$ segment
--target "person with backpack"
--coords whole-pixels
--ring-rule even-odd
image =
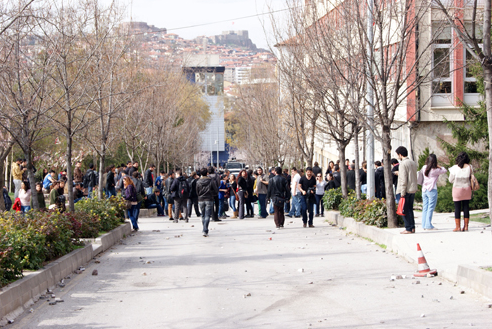
[[[83,182],[84,188],[88,189],[88,198],[92,198],[92,193],[93,191],[97,185],[97,177],[94,164],[90,163],[89,168],[84,176]]]
[[[209,224],[212,211],[213,211],[215,194],[218,194],[218,190],[217,186],[213,180],[208,176],[208,170],[204,167],[200,172],[201,176],[197,183],[197,193],[200,210],[202,218],[203,232],[203,237],[208,237],[209,230],[208,229]],[[244,215],[244,209],[243,212]]]
[[[269,181],[267,192],[267,199],[270,199],[273,204],[274,210],[274,221],[277,229],[283,228],[285,220],[284,205],[286,201],[290,199],[291,195],[290,187],[288,182],[286,178],[282,175],[282,168],[279,167],[275,168],[276,175],[272,178]],[[321,172],[319,174],[321,177]]]
[[[138,203],[137,198],[137,192],[134,184],[130,177],[126,176],[123,178],[124,188],[124,198],[127,203],[127,209],[128,219],[129,217],[134,231],[138,231],[139,229],[138,225],[137,212],[137,207]]]
[[[182,210],[185,222],[188,223],[189,219],[188,220],[187,202],[190,195],[190,189],[189,185],[184,176],[182,176],[182,172],[179,168],[175,173],[176,177],[171,186],[170,191],[174,200],[174,205],[175,209],[174,214],[174,223],[179,223],[179,216],[180,210]]]
[[[154,178],[153,180],[153,173],[155,169],[155,164],[154,166],[153,164],[148,167],[150,168],[146,170],[144,174],[144,178],[143,181],[147,196],[149,194],[152,194]]]
[[[147,197],[145,193],[145,190],[143,186],[143,182],[142,182],[140,173],[138,171],[134,171],[130,179],[133,181],[137,195],[137,202],[138,200],[136,218],[138,222],[138,220],[140,211],[142,203]]]
[[[193,171],[187,181],[190,187],[190,197],[188,200],[187,205],[188,217],[191,217],[192,212],[192,208],[193,206],[195,210],[195,214],[199,217],[201,216],[198,204],[198,196],[196,190],[196,184],[199,177],[197,173]]]

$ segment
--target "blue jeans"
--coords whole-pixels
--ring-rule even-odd
[[[127,209],[127,213],[129,218],[130,218],[132,225],[135,230],[136,230],[140,229],[138,228],[137,219],[138,219],[137,215],[138,209],[138,205],[132,205],[130,209]]]
[[[107,197],[110,198],[112,196],[116,196],[116,191],[115,187],[112,187],[106,190],[107,192]]]
[[[307,196],[302,196],[301,203],[301,210],[303,223],[306,224],[313,225],[314,209],[314,202]],[[308,216],[308,211],[309,213],[309,219]]]
[[[270,214],[274,214],[274,210],[273,203],[270,199],[270,205],[269,212]]]
[[[74,204],[83,199],[85,197],[81,197],[83,198],[74,199]]]
[[[426,191],[422,193],[423,200],[422,221],[422,228],[425,229],[431,229],[435,227],[431,224],[433,213],[437,203],[438,192],[437,189],[434,189],[430,191]]]
[[[210,218],[213,210],[214,205],[214,201],[199,201],[200,210],[202,217],[203,233],[207,235],[209,231],[208,228],[210,222]]]
[[[163,217],[164,213],[162,206],[158,204],[152,204],[147,206],[147,209],[152,209],[156,208],[157,210],[158,215],[162,215]]]
[[[361,184],[361,193],[363,194],[367,194],[367,184],[363,184],[362,186]]]
[[[236,199],[234,194],[231,194],[231,195],[229,199],[229,204],[230,208],[234,211],[232,212],[236,212],[236,208],[235,203],[236,203]]]
[[[258,194],[258,198],[260,209],[260,217],[265,218],[269,215],[268,214],[266,210],[266,194]]]
[[[287,214],[290,212],[290,200],[287,200],[284,204],[284,213]]]
[[[137,222],[138,220],[141,207],[141,203],[143,202],[139,202],[136,206],[137,208],[136,213],[136,217],[135,215]]]
[[[88,198],[92,198],[93,187],[91,186],[89,186],[88,189]]]
[[[21,206],[21,209],[22,213],[29,212],[27,211],[31,210],[31,207],[29,206]]]
[[[397,195],[396,193],[395,199],[397,204],[398,204],[401,198],[401,194],[399,192]]]
[[[224,215],[224,199],[219,199],[218,216],[220,217]]]
[[[292,206],[290,211],[288,215],[292,217],[293,216],[299,217],[301,214],[301,198],[303,198],[299,192],[298,194],[293,196],[292,199]]]

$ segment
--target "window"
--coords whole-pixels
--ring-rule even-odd
[[[452,93],[451,67],[450,52],[450,45],[436,44],[435,43],[433,53],[433,84],[432,82],[433,93],[440,94],[447,94]]]
[[[464,89],[464,93],[478,93],[477,85],[476,80],[472,73],[471,67],[476,61],[473,57],[471,53],[465,49],[466,55],[466,59]]]

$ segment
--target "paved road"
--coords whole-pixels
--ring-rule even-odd
[[[272,219],[227,220],[219,224],[212,223],[209,238],[201,237],[201,223],[195,217],[188,223],[171,224],[166,218],[141,219],[141,231],[125,239],[123,244],[116,246],[90,263],[83,274],[72,276],[65,288],[55,290],[56,297],[64,298],[64,302],[50,307],[46,301],[38,301],[31,312],[24,315],[9,328],[463,328],[472,325],[478,328],[491,328],[492,309],[487,308],[486,301],[471,293],[460,294],[460,288],[438,278],[420,278],[420,285],[408,277],[416,270],[415,266],[363,239],[347,235],[344,231],[315,219],[316,228],[302,228],[300,219],[295,219],[282,230],[275,230]],[[406,279],[389,282],[391,274],[407,275]],[[94,269],[98,270],[99,276],[90,275]]]

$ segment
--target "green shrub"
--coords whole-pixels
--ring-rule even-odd
[[[325,193],[323,197],[323,202],[325,209],[332,210],[338,210],[339,206],[343,199],[341,188],[337,188],[335,189],[331,189],[325,192]]]
[[[72,225],[73,237],[74,239],[89,238],[95,238],[99,235],[100,227],[100,220],[98,216],[79,211],[74,212],[76,213],[64,213],[69,219]]]
[[[80,201],[75,204],[75,209],[98,217],[100,230],[105,231],[109,231],[115,228],[121,224],[124,220],[124,210],[125,208],[123,199],[120,197],[112,197],[109,199],[99,199],[95,198],[89,199],[85,199]]]

